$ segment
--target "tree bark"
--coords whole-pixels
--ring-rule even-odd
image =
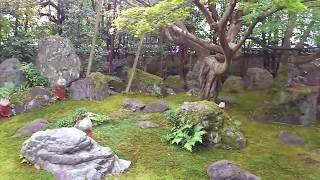
[[[140,56],[143,43],[143,42],[145,35],[146,34],[143,34],[138,45],[138,48],[136,52],[134,61],[132,71],[127,85],[125,93],[126,92],[127,94],[130,90],[134,76],[136,68],[138,63],[139,57]]]
[[[97,12],[95,25],[94,30],[94,34],[92,40],[92,45],[89,58],[87,72],[86,71],[86,76],[89,76],[91,72],[92,63],[95,52],[96,39],[97,39],[99,25],[100,21],[101,13],[102,4],[102,0],[99,0],[98,8]]]

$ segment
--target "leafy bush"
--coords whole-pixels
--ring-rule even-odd
[[[79,118],[87,115],[88,111],[86,108],[80,108],[76,109],[76,110],[74,114],[74,117],[72,117],[76,120]]]
[[[175,111],[168,111],[165,113],[165,117],[173,127],[170,132],[166,136],[165,134],[164,140],[172,144],[175,144],[180,145],[184,148],[191,152],[192,152],[193,148],[197,143],[202,143],[203,141],[202,140],[203,136],[206,132],[201,125],[196,125],[184,119],[183,116],[178,116]]]
[[[170,133],[165,136],[165,140],[171,143],[172,144],[182,145],[183,147],[184,148],[191,152],[192,152],[193,148],[196,144],[197,142],[202,143],[202,136],[206,133],[203,129],[203,127],[198,125],[194,125],[191,123],[185,123],[184,125],[178,128],[173,128]]]
[[[16,90],[16,92],[24,92],[29,90],[29,88],[28,84],[23,84],[19,86]]]
[[[12,91],[8,89],[3,87],[4,88],[0,88],[0,98],[9,99],[11,94],[12,94]]]
[[[48,79],[39,72],[32,63],[25,63],[27,64],[23,64],[21,68],[22,71],[28,80],[28,85],[29,87],[38,86],[44,86],[48,85]]]
[[[57,121],[56,126],[60,128],[65,127],[73,127],[78,119],[81,118],[85,117],[88,113],[88,110],[85,108],[78,108],[73,114],[73,115],[65,117]],[[93,116],[91,119],[93,127],[98,126],[106,122],[111,120],[112,119],[108,116],[100,114],[93,114]]]
[[[94,127],[97,126],[101,125],[102,124],[111,120],[112,119],[108,116],[99,114],[96,114],[91,120]]]
[[[63,118],[57,121],[56,126],[60,128],[65,127],[73,127],[76,122],[76,118],[75,120],[73,116],[69,116],[64,118]]]

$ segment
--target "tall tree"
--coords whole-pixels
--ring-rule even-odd
[[[258,24],[274,14],[285,9],[296,10],[303,10],[305,7],[300,0],[262,0],[250,1],[230,0],[226,1],[174,0],[162,0],[155,4],[147,3],[149,2],[138,0],[144,7],[132,7],[125,11],[121,15],[115,22],[118,28],[122,29],[124,28],[133,29],[136,34],[144,33],[162,27],[166,29],[166,34],[168,38],[177,44],[187,47],[194,50],[197,57],[202,64],[199,77],[200,83],[200,92],[203,99],[212,100],[216,100],[221,84],[221,77],[228,69],[232,61],[240,57],[242,53],[241,47],[251,35]],[[212,31],[215,35],[216,39],[205,39],[197,36],[187,28],[184,21],[187,16],[190,9],[196,7],[202,15],[206,24],[202,27]],[[242,29],[246,29],[244,32],[240,33]]]

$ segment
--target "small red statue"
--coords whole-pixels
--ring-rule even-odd
[[[64,100],[66,97],[66,81],[63,77],[59,77],[59,78],[56,85],[55,90],[55,96],[57,100]]]
[[[5,99],[0,99],[0,117],[11,117],[12,115],[12,106],[9,100]]]

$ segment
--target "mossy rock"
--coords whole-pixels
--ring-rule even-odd
[[[237,93],[245,91],[244,90],[244,83],[242,78],[238,76],[229,76],[224,83],[222,89],[223,92]]]
[[[96,88],[96,90],[101,90],[105,85],[106,84],[109,82],[109,77],[99,72],[93,72],[95,73],[91,73],[89,76],[93,81],[94,84]]]
[[[164,95],[165,89],[165,87],[163,79],[160,77],[146,72],[138,69],[136,69],[133,80],[132,84],[131,89],[133,92],[137,92],[149,95],[161,96]],[[132,71],[132,70],[130,67],[128,70],[128,79],[130,78]]]
[[[50,102],[51,93],[49,89],[42,87],[33,87],[29,89],[28,89],[25,91],[20,92],[16,92],[11,95],[10,100],[14,105],[16,113],[19,114],[23,113],[31,109],[40,107],[47,106]]]
[[[31,90],[27,90],[27,91],[20,92],[16,92],[11,95],[10,100],[15,106],[21,106],[26,102],[32,99],[32,95]]]
[[[318,93],[314,88],[310,87],[304,87],[300,88],[288,88],[280,93],[280,95],[268,106],[258,110],[256,113],[255,118],[257,121],[264,122],[278,122],[291,124],[298,125],[309,125],[313,123],[317,120],[317,99]]]
[[[198,101],[196,102],[185,102],[183,105],[172,111],[178,119],[182,119],[202,126],[207,133],[205,134],[204,142],[208,145],[216,147],[221,147],[225,149],[240,149],[245,146],[246,140],[243,135],[240,131],[236,124],[236,122],[231,119],[228,114],[220,110],[217,104],[213,102],[205,101]]]
[[[176,76],[170,76],[166,78],[168,79],[165,79],[164,83],[166,87],[167,88],[171,88],[176,92],[183,92],[184,90],[184,82],[180,77],[179,75],[174,75]]]
[[[106,75],[104,75],[105,82],[106,81],[108,84],[110,89],[111,89],[116,92],[120,92],[119,93],[125,90],[126,87],[126,83],[120,78],[116,76]]]
[[[69,92],[71,98],[78,100],[102,100],[108,97],[109,96],[108,77],[105,75],[99,72],[94,72],[96,73],[91,73],[88,77],[72,82],[72,83],[69,89],[70,94]]]

